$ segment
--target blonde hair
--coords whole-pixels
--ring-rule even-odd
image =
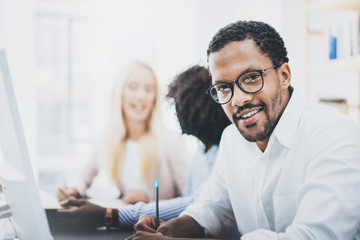
[[[132,61],[117,78],[113,87],[111,99],[110,117],[108,126],[104,135],[104,152],[111,178],[120,189],[119,177],[122,167],[125,155],[126,142],[128,138],[128,128],[124,119],[122,104],[122,98],[123,88],[125,83],[133,72],[137,71],[138,69],[145,68],[152,72],[155,79],[155,99],[154,106],[148,119],[145,133],[139,140],[141,152],[141,166],[142,179],[146,180],[149,176],[156,162],[160,144],[163,127],[161,119],[161,104],[159,84],[153,69],[145,63],[138,61]]]

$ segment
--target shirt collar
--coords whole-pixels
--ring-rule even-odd
[[[290,148],[293,141],[295,137],[296,132],[301,119],[301,116],[305,106],[305,101],[299,93],[294,89],[290,99],[272,135],[276,139],[283,145]]]

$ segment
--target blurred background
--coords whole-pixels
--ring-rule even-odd
[[[6,50],[11,74],[32,161],[40,184],[49,183],[53,185],[61,183],[63,176],[70,179],[79,172],[92,153],[94,145],[103,131],[107,119],[111,88],[117,74],[123,65],[132,59],[138,59],[149,63],[156,71],[164,96],[168,85],[174,76],[194,64],[206,64],[206,49],[211,38],[221,27],[238,20],[260,20],[268,23],[277,29],[283,38],[288,51],[292,73],[292,85],[297,88],[309,101],[331,103],[359,123],[359,74],[360,70],[359,49],[359,0],[220,0],[58,0],[0,0],[0,49]],[[168,103],[164,103],[164,122],[170,128],[180,132],[172,107]],[[189,148],[191,152],[192,144],[190,139]]]

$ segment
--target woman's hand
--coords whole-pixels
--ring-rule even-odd
[[[81,196],[78,190],[74,187],[59,187],[57,190],[57,197],[59,201],[61,201],[65,200],[70,197],[80,198],[79,197]]]

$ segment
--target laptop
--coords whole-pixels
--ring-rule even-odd
[[[2,155],[0,159],[0,181],[2,185],[4,198],[11,211],[11,221],[13,224],[15,234],[14,238],[24,239],[25,240],[29,239],[46,240],[53,239],[50,230],[46,215],[41,202],[38,189],[34,177],[33,170],[29,156],[23,130],[21,123],[12,83],[4,50],[0,50],[0,147]]]

